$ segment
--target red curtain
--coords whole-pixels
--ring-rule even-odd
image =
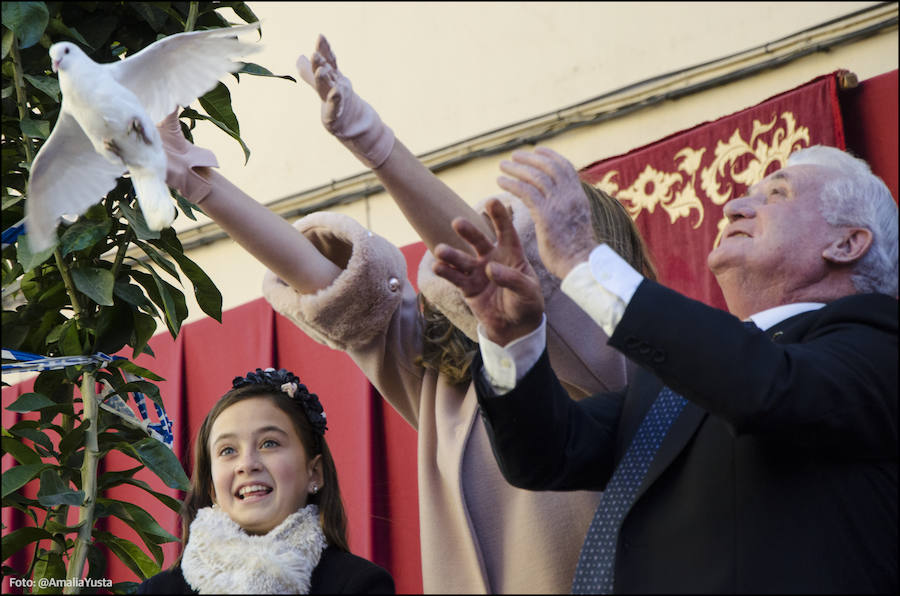
[[[868,162],[875,173],[883,179],[897,202],[898,193],[898,71],[895,70],[861,82],[857,87],[841,92],[841,105],[845,127],[847,148]]]
[[[677,133],[623,155],[596,162],[581,170],[582,178],[606,191],[622,202],[632,215],[652,254],[663,284],[693,298],[723,309],[727,308],[720,290],[706,264],[706,257],[714,246],[725,223],[721,207],[729,199],[738,196],[765,175],[780,168],[790,153],[799,148],[819,144],[845,148],[835,73],[817,78],[802,86],[771,98],[751,108]]]
[[[156,357],[141,356],[137,362],[167,379],[159,384],[170,417],[175,423],[175,452],[190,473],[190,442],[211,405],[229,388],[232,377],[259,367],[284,367],[296,373],[320,398],[329,416],[328,440],[335,458],[350,525],[350,544],[354,552],[386,567],[394,576],[399,594],[422,591],[417,492],[415,431],[385,403],[346,355],[314,343],[285,318],[275,314],[262,298],[225,312],[222,325],[208,319],[185,325],[176,341],[164,332],[149,341]],[[656,257],[663,283],[715,306],[725,307],[717,286],[706,268],[706,256],[717,237],[724,201],[744,191],[748,184],[780,165],[792,149],[819,143],[843,147],[844,141],[835,75],[828,75],[736,114],[694,127],[623,155],[592,164],[582,171],[583,177],[616,195],[629,208]],[[897,71],[864,82],[849,94],[841,92],[849,148],[869,161],[897,197]],[[180,535],[179,517],[138,487],[119,487],[106,496],[141,504],[171,533]],[[24,417],[4,409],[18,396],[31,390],[33,381],[3,388],[3,424],[6,429]],[[111,555],[107,574],[114,582],[135,580],[134,574]],[[100,526],[114,534],[140,542],[132,529],[115,519],[103,519]],[[27,523],[19,512],[8,507],[1,510],[5,534]],[[418,243],[403,248],[412,281],[425,245]],[[104,470],[128,469],[138,463],[124,455],[112,454],[104,463]],[[165,487],[146,469],[137,475],[158,491],[180,498],[184,495]],[[24,571],[31,551],[27,549],[3,563]],[[177,558],[178,544],[164,546],[166,567]],[[36,481],[23,490],[31,498],[37,493]],[[15,464],[11,456],[3,455],[3,471]],[[8,580],[4,579],[3,592],[11,591]]]

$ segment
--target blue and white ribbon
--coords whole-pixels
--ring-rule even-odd
[[[25,233],[25,228],[24,219],[2,231],[2,249],[4,249],[8,246],[16,241],[19,235]]]
[[[115,393],[111,385],[105,379],[101,381],[106,388],[101,397],[100,407],[118,416],[129,425],[142,430],[152,437],[163,443],[173,450],[174,439],[173,432],[173,422],[169,420],[163,408],[154,402],[159,423],[150,423],[144,395],[139,392],[134,392],[134,399],[138,407],[141,417],[137,417],[121,396]],[[141,379],[131,374],[123,371],[127,382],[133,382]]]
[[[115,393],[111,385],[104,379],[100,381],[106,388],[100,397],[100,407],[117,416],[130,425],[140,429],[163,443],[172,449],[174,441],[173,430],[174,424],[167,416],[164,409],[154,401],[154,405],[157,413],[158,423],[150,423],[145,397],[141,392],[134,392],[134,398],[141,416],[137,417],[122,397]],[[2,359],[16,361],[11,363],[3,363],[2,371],[26,372],[62,369],[74,365],[99,364],[104,366],[115,360],[126,359],[120,356],[110,356],[101,352],[90,356],[47,357],[11,349],[2,349]],[[140,381],[139,377],[122,370],[127,382]]]
[[[90,356],[80,355],[76,356],[46,357],[16,350],[2,349],[2,360],[15,360],[11,363],[2,363],[2,371],[26,372],[62,369],[67,367],[77,365],[98,364],[105,365],[116,359],[101,352]]]

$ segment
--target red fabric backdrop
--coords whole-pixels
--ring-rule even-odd
[[[739,195],[765,175],[781,168],[790,153],[799,148],[819,144],[845,148],[843,129],[838,101],[836,75],[830,74],[737,113],[677,133],[623,155],[596,162],[583,169],[581,177],[619,199],[631,213],[654,258],[662,283],[690,297],[720,308],[726,308],[720,289],[706,265],[706,257],[714,246],[726,222],[721,209],[726,201]]]
[[[895,70],[864,81],[855,88],[841,92],[841,105],[844,121],[847,147],[870,164],[874,172],[884,180],[897,202],[898,195],[898,71]]]
[[[222,325],[206,319],[184,326],[177,341],[163,332],[149,342],[157,357],[141,356],[137,362],[166,378],[159,384],[170,418],[175,421],[175,450],[188,472],[190,441],[213,402],[228,388],[232,377],[258,367],[284,367],[294,371],[321,399],[329,418],[328,440],[335,458],[350,523],[350,541],[353,551],[386,567],[393,573],[400,594],[422,591],[416,473],[416,439],[414,430],[385,403],[346,355],[316,344],[280,315],[276,315],[262,298],[225,312]],[[819,143],[843,146],[843,130],[836,100],[840,94],[849,148],[869,161],[897,197],[897,75],[897,71],[866,81],[853,91],[838,93],[831,74],[741,112],[676,134],[622,156],[593,163],[582,171],[584,178],[616,194],[631,211],[656,258],[663,282],[689,295],[723,308],[719,290],[706,270],[706,256],[715,241],[722,218],[722,203],[777,166],[793,148]],[[180,535],[178,516],[139,488],[115,488],[108,497],[141,504],[170,532]],[[115,581],[134,581],[134,574],[111,555],[107,575]],[[23,515],[11,508],[2,508],[3,534],[24,525]],[[112,533],[139,542],[134,532],[121,521],[105,519],[100,524]],[[3,388],[3,408],[32,388],[33,381]],[[404,248],[411,281],[425,246],[419,243]],[[106,470],[125,469],[137,464],[126,456],[112,455],[104,464]],[[158,491],[182,498],[145,470],[137,475]],[[3,563],[24,571],[30,548]],[[3,426],[7,428],[24,417],[3,409]],[[177,557],[178,544],[164,546],[166,567]],[[10,455],[3,455],[3,471],[15,464]],[[25,495],[34,496],[37,489],[35,481],[25,487]],[[5,578],[2,591],[12,591]]]

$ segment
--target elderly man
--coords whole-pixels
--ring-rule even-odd
[[[563,279],[562,289],[608,332],[611,344],[643,369],[625,390],[573,402],[560,387],[546,357],[542,297],[503,207],[488,205],[498,235],[496,245],[466,222],[454,221],[455,231],[475,248],[477,257],[440,245],[434,271],[459,286],[480,323],[481,361],[474,368],[482,410],[499,465],[512,485],[535,490],[605,490],[586,539],[572,585],[574,592],[789,593],[898,592],[897,207],[886,187],[862,161],[834,148],[814,147],[793,153],[786,166],[725,205],[728,227],[708,259],[732,314],[698,303],[640,276],[590,233],[590,215],[574,168],[550,149],[514,153],[498,183],[527,203],[537,226],[541,257],[549,270]]]

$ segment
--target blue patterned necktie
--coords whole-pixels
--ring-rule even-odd
[[[632,442],[613,474],[602,495],[582,548],[573,580],[572,589],[573,594],[612,593],[613,587],[616,546],[620,525],[634,498],[661,443],[669,428],[688,401],[667,387],[663,387],[638,429]]]

